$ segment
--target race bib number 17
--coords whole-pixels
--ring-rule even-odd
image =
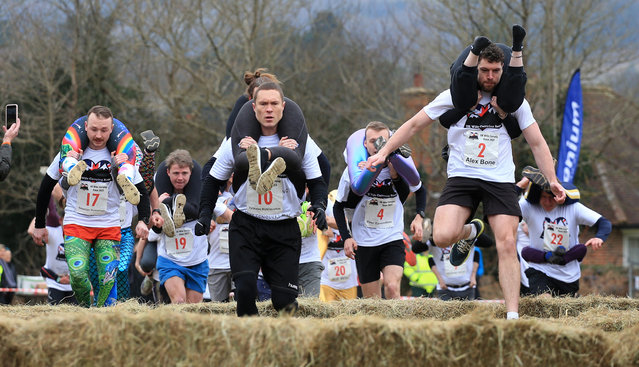
[[[77,192],[77,212],[80,214],[92,216],[101,215],[105,214],[107,209],[108,195],[108,183],[104,182],[93,182],[83,181],[78,185]]]

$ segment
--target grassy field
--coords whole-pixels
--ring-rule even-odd
[[[416,299],[392,301],[360,300],[327,304],[315,300],[301,299],[299,313],[294,317],[276,314],[269,303],[259,303],[261,317],[236,318],[234,304],[208,304],[150,307],[131,301],[103,309],[85,309],[69,306],[0,306],[0,353],[2,366],[73,366],[77,365],[160,366],[423,366],[631,366],[639,363],[639,299],[589,296],[575,299],[551,299],[525,298],[521,300],[520,320],[507,321],[503,304],[478,302],[445,302],[429,299]]]

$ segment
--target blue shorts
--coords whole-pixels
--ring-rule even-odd
[[[185,267],[176,264],[170,260],[160,256],[158,256],[156,266],[159,273],[161,286],[170,278],[176,276],[185,281],[185,287],[194,291],[202,293],[205,292],[208,276],[209,269],[208,260],[206,259],[201,263],[193,266]]]

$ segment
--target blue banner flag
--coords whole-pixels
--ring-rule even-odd
[[[557,170],[557,176],[560,181],[572,183],[577,168],[580,150],[580,146],[582,137],[583,115],[583,110],[582,91],[580,81],[580,71],[578,68],[573,74],[567,94],[564,111],[561,139],[560,141]]]

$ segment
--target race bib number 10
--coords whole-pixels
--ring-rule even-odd
[[[77,192],[77,212],[80,214],[92,216],[101,215],[105,214],[107,209],[108,195],[108,183],[104,182],[93,182],[83,181],[78,185]]]
[[[490,132],[472,130],[464,132],[465,137],[464,156],[464,164],[467,166],[483,168],[493,168],[497,166],[497,162],[499,149],[499,134]]]
[[[266,193],[261,195],[258,193],[248,185],[246,193],[247,197],[247,210],[250,214],[261,215],[275,215],[283,213],[283,186],[280,178],[277,178],[274,182],[272,189]]]

